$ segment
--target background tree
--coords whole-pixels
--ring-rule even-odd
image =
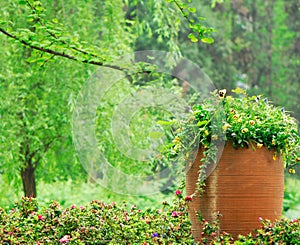
[[[285,105],[286,109],[294,112],[294,114],[299,120],[299,76],[297,76],[299,69],[299,52],[297,42],[299,42],[299,32],[296,31],[299,26],[299,2],[292,0],[288,2],[279,0],[273,1],[266,1],[256,0],[252,1],[242,0],[233,0],[215,4],[215,8],[211,8],[210,1],[194,1],[194,5],[206,18],[210,25],[214,26],[218,31],[213,34],[215,41],[214,45],[208,45],[201,43],[196,47],[186,43],[185,36],[181,34],[182,49],[183,55],[201,64],[201,65],[219,88],[225,87],[229,89],[239,86],[246,88],[250,94],[262,93],[271,98],[277,105]]]
[[[89,75],[94,71],[95,67],[73,62],[77,61],[86,64],[106,67],[127,72],[127,68],[123,68],[113,64],[120,56],[133,52],[137,37],[147,32],[149,36],[155,35],[162,40],[168,38],[170,42],[167,47],[172,47],[172,51],[176,50],[176,28],[168,29],[172,20],[172,13],[167,14],[167,21],[160,11],[168,5],[165,1],[149,1],[147,5],[154,14],[155,27],[150,27],[140,13],[131,14],[137,7],[144,4],[137,1],[104,1],[100,6],[98,1],[80,1],[70,4],[60,1],[43,1],[23,0],[18,3],[11,1],[1,3],[2,14],[0,31],[6,36],[1,35],[2,52],[6,55],[2,56],[1,79],[1,112],[2,122],[1,132],[3,144],[1,144],[1,167],[8,181],[17,184],[21,178],[25,196],[36,196],[36,172],[40,179],[50,181],[78,176],[86,176],[77,161],[72,143],[70,120],[76,94]],[[62,57],[67,59],[58,59]]]
[[[4,24],[9,29],[15,28],[21,30],[19,38],[26,41],[29,45],[21,45],[12,40],[1,36],[2,57],[1,78],[1,134],[3,142],[1,152],[2,171],[9,181],[17,184],[20,176],[23,184],[24,194],[28,196],[36,196],[36,187],[35,172],[39,178],[51,181],[58,179],[64,179],[70,176],[76,179],[81,176],[87,176],[76,158],[72,140],[70,120],[72,108],[78,90],[93,70],[93,67],[73,62],[67,59],[56,59],[54,54],[45,52],[41,53],[29,46],[50,47],[54,45],[63,54],[70,56],[65,49],[71,49],[86,57],[92,55],[86,55],[89,50],[81,50],[79,46],[70,48],[71,39],[77,41],[87,39],[95,46],[101,42],[102,57],[117,55],[130,49],[129,45],[134,38],[129,32],[123,17],[124,12],[122,2],[116,1],[112,2],[108,1],[96,13],[94,8],[97,4],[93,1],[84,2],[78,1],[78,4],[67,4],[62,1],[44,1],[45,8],[37,1],[20,1],[19,5],[14,1],[9,1],[0,4],[4,20],[10,20],[10,24]],[[61,29],[76,33],[74,37],[61,37],[60,33]],[[66,19],[64,27],[57,23]],[[42,19],[43,15],[47,15],[46,19]],[[47,29],[45,37],[43,31]]]

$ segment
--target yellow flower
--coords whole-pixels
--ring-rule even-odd
[[[296,172],[296,170],[291,168],[287,171],[291,174],[295,174]]]
[[[173,141],[171,141],[175,144],[176,144],[180,142],[180,139],[177,135]]]
[[[204,133],[206,137],[207,136],[209,135],[209,131],[207,130],[206,129]]]
[[[219,94],[220,98],[224,98],[226,94],[226,89],[221,89],[223,90],[219,90]]]
[[[179,128],[175,131],[178,133],[182,131],[182,128]]]
[[[272,140],[272,145],[275,145],[275,140]]]
[[[241,130],[243,134],[244,133],[245,133],[249,131],[248,128],[244,128]]]
[[[230,110],[230,114],[231,112],[232,114],[236,112],[235,111],[232,107]]]
[[[239,117],[236,113],[233,117],[235,119],[237,119]]]
[[[231,125],[227,123],[222,126],[223,131],[226,131],[230,126],[231,128]]]
[[[263,144],[259,143],[257,143],[257,148],[262,148]]]
[[[272,157],[274,161],[278,158],[277,157],[276,155],[272,155],[274,156]]]
[[[252,127],[255,123],[255,121],[254,120],[250,120],[249,123]]]
[[[242,121],[242,119],[240,118],[237,120],[240,124]]]
[[[218,135],[212,135],[212,140],[217,140],[218,139]]]
[[[173,149],[175,150],[176,153],[181,147],[181,144],[176,144]]]

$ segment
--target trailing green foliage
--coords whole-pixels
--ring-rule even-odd
[[[206,18],[202,17],[194,16],[194,19],[191,15],[197,12],[197,8],[192,6],[191,5],[191,0],[187,1],[177,0],[167,0],[168,2],[173,3],[175,4],[180,11],[182,15],[187,21],[189,25],[189,27],[191,31],[188,35],[188,39],[189,38],[191,42],[195,43],[199,41],[200,39],[203,43],[207,43],[210,44],[214,42],[214,40],[210,35],[211,33],[215,31],[215,29],[211,27],[207,27],[202,24],[203,20]],[[215,5],[215,1],[211,4]]]
[[[187,162],[193,163],[194,159],[194,152],[200,147],[204,152],[198,182],[201,192],[207,176],[207,169],[218,163],[218,154],[222,153],[222,147],[227,141],[235,148],[242,147],[256,149],[263,147],[273,151],[273,161],[281,156],[284,167],[288,169],[290,174],[295,174],[295,167],[300,164],[300,137],[298,133],[298,125],[296,119],[285,112],[284,108],[277,107],[270,103],[267,98],[263,98],[261,95],[255,96],[250,96],[242,89],[238,88],[231,91],[236,96],[226,95],[226,89],[212,92],[210,96],[202,103],[194,105],[190,115],[178,122],[178,129],[174,135],[173,144],[166,144],[171,147],[165,156],[171,160],[183,156]],[[276,164],[281,164],[281,161],[277,161]]]

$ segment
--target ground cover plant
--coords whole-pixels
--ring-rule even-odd
[[[39,207],[37,200],[32,198],[24,198],[15,204],[14,208],[8,210],[0,209],[0,240],[2,245],[15,244],[128,244],[196,244],[193,240],[190,229],[190,224],[187,212],[187,202],[192,199],[189,197],[185,197],[180,190],[176,190],[174,198],[172,202],[163,202],[160,209],[150,209],[140,210],[135,205],[128,207],[125,202],[121,204],[113,203],[107,204],[101,201],[92,201],[89,205],[81,206],[71,205],[70,207],[63,209],[58,202],[54,201],[47,206]],[[203,236],[201,244],[300,244],[300,219],[294,219],[290,220],[284,219],[273,222],[261,219],[261,228],[246,236],[240,236],[235,242],[229,233],[219,231],[218,220],[212,224],[202,219],[203,225]]]

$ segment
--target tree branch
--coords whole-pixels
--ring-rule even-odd
[[[106,64],[102,63],[104,62],[98,61],[80,60],[74,56],[67,54],[63,52],[59,52],[54,50],[42,47],[35,46],[24,40],[22,40],[16,36],[8,32],[2,28],[0,26],[0,32],[1,32],[5,35],[13,39],[18,41],[24,45],[31,48],[42,52],[51,54],[51,55],[63,57],[71,60],[80,62],[94,65],[99,66],[107,67],[113,69],[125,72],[126,74],[128,73],[128,69],[120,67],[120,66]]]
[[[60,138],[58,137],[56,138],[55,138],[46,143],[43,144],[44,148],[43,152],[38,156],[32,164],[34,169],[36,169],[43,156],[43,155],[47,153],[51,146],[57,138]],[[32,158],[37,152],[38,151],[34,152],[30,155],[32,155]]]
[[[188,16],[188,14],[184,12],[184,8],[177,2],[179,1],[174,0],[175,5],[177,6],[181,13],[183,17],[187,20],[189,24],[193,25],[193,23]]]
[[[40,17],[35,7],[27,0],[26,0],[27,4],[30,8],[34,14],[38,15],[38,19],[37,20],[41,25],[45,27],[45,24],[42,22]],[[67,47],[74,50],[85,55],[87,55],[91,56],[95,58],[98,58],[97,55],[89,53],[85,51],[75,47]],[[64,41],[59,39],[56,34],[55,34],[46,28],[46,31],[49,35],[57,40],[57,42],[59,42],[65,45],[66,45],[70,46]]]

